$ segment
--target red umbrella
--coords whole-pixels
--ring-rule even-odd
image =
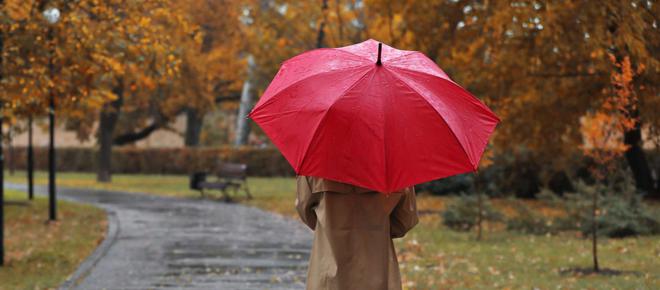
[[[285,62],[249,116],[260,126],[282,153],[298,174],[325,178],[383,192],[392,192],[407,186],[462,173],[475,171],[490,136],[499,120],[489,108],[453,81],[431,60],[419,52],[400,50],[382,44],[372,39],[361,43],[340,48],[318,49],[301,54]]]

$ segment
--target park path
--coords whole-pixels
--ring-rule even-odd
[[[92,204],[107,210],[110,218],[110,231],[106,240],[77,272],[78,280],[74,285],[68,281],[62,288],[71,289],[226,289],[230,290],[257,289],[303,289],[305,272],[311,244],[311,233],[298,222],[251,207],[206,200],[182,199],[112,191],[65,188],[58,188],[60,198],[73,201]],[[9,184],[7,187],[24,190],[24,186]],[[37,192],[43,194],[46,187],[37,187]]]

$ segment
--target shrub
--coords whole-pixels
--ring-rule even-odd
[[[436,180],[418,185],[416,188],[419,191],[426,191],[434,195],[443,195],[456,194],[462,192],[466,192],[470,190],[472,186],[473,180],[473,174],[469,173],[470,174],[464,174],[458,175]]]
[[[523,202],[518,200],[512,199],[512,203],[515,214],[515,216],[506,220],[507,230],[530,234],[554,234],[558,232],[558,229],[554,220],[537,213]]]
[[[263,149],[250,147],[236,148],[231,147],[193,148],[148,148],[121,147],[113,149],[112,155],[112,173],[168,174],[187,174],[197,171],[213,171],[220,161],[244,163],[248,165],[248,174],[252,176],[293,176],[295,172],[276,148],[267,148]],[[57,171],[95,172],[97,163],[97,150],[93,148],[58,148],[57,153]],[[40,170],[46,170],[48,157],[47,148],[43,147],[35,147],[35,169]],[[26,169],[26,148],[13,148],[14,155],[12,159],[14,168],[21,170]]]
[[[596,219],[599,235],[617,238],[632,236],[660,234],[660,213],[656,210],[652,210],[642,202],[641,196],[633,191],[612,193],[611,188],[601,184],[589,185],[579,182],[576,187],[579,193],[567,195],[565,205],[567,216],[559,220],[562,229],[571,229],[578,230],[586,235],[591,232],[592,222],[592,194],[599,194],[599,213]]]
[[[496,171],[497,175],[496,183],[497,187],[513,194],[517,197],[524,198],[534,198],[539,191],[542,183],[541,176],[542,168],[538,162],[529,154],[521,154],[514,156],[501,155],[494,161],[494,165],[492,169]]]
[[[645,206],[642,201],[640,195],[634,195],[629,198],[625,198],[615,195],[607,195],[601,202],[600,206],[602,214],[598,216],[597,222],[599,232],[610,237],[624,237],[631,236],[660,234],[660,219],[658,213],[654,213]],[[584,223],[588,226],[589,223]]]
[[[460,194],[453,202],[448,205],[442,213],[443,224],[454,230],[463,231],[468,231],[476,225],[478,220],[478,195],[472,195]],[[482,199],[482,217],[483,221],[501,221],[503,217],[492,205],[487,197],[483,196]]]

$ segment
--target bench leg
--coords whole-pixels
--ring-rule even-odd
[[[251,200],[253,198],[250,192],[248,187],[247,180],[245,180],[243,184],[243,188],[246,194],[248,200]]]
[[[224,198],[225,203],[226,202],[230,202],[232,201],[231,198],[228,193],[226,189],[226,188],[221,190]]]
[[[205,192],[203,188],[200,189],[201,196],[202,198],[206,198],[206,196]]]

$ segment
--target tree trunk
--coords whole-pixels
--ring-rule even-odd
[[[248,71],[247,78],[243,85],[241,96],[239,111],[237,117],[236,136],[234,144],[236,147],[241,146],[247,144],[249,133],[249,126],[247,118],[252,102],[252,91],[251,93],[252,85],[252,75],[254,70],[255,64],[254,58],[251,54],[248,57]]]
[[[197,147],[200,143],[200,139],[201,131],[203,123],[203,118],[204,116],[199,113],[196,109],[188,108],[186,111],[186,128],[184,142],[186,147]]]
[[[3,112],[0,112],[0,266],[4,266],[4,258],[5,254],[4,245],[4,155],[2,143],[3,136],[2,132],[3,120],[4,117]],[[2,37],[0,34],[0,45],[2,45]],[[2,0],[0,0],[0,5],[2,5]],[[0,105],[4,105],[1,103],[0,101]]]
[[[113,136],[123,102],[123,82],[119,80],[119,82],[112,92],[119,98],[105,105],[100,114],[98,137],[99,149],[98,153],[97,182],[111,182],[111,166],[112,154]]]
[[[483,197],[481,192],[479,176],[478,173],[475,172],[474,180],[475,184],[475,189],[477,196],[477,203],[478,203],[477,207],[478,211],[477,220],[477,239],[478,241],[482,240],[482,234],[483,212]]]
[[[642,143],[641,126],[640,122],[636,122],[634,129],[624,132],[624,142],[628,147],[625,153],[625,157],[629,165],[635,180],[637,189],[646,192],[651,197],[660,198],[659,190],[655,187],[655,183],[649,165],[642,147]]]
[[[34,200],[34,162],[33,139],[33,118],[31,114],[28,119],[28,135],[27,158],[27,170],[28,192],[28,196],[29,200]]]
[[[596,190],[594,190],[592,200],[592,227],[591,231],[592,241],[592,246],[593,268],[593,272],[599,272],[600,268],[599,267],[598,259],[597,244],[597,231],[598,227],[597,222],[598,202],[598,198],[599,192]]]
[[[2,123],[4,115],[2,111],[0,111],[0,267],[4,265],[4,258],[5,254],[4,245],[4,158],[4,154],[2,146]],[[0,33],[0,55],[4,54],[3,53],[4,45],[3,39],[4,33]],[[4,0],[0,0],[0,10],[4,11]],[[0,67],[4,67],[4,57],[0,57]],[[3,71],[4,70],[0,70],[0,81],[4,78]],[[4,105],[0,100],[0,109],[4,107]]]
[[[8,148],[8,156],[7,161],[9,169],[9,175],[14,176],[16,167],[15,162],[15,152],[13,144],[13,139],[12,128],[13,127],[9,126],[7,134]]]
[[[328,2],[327,0],[323,0],[321,10],[322,8],[322,20],[319,26],[317,37],[316,47],[319,48],[325,47],[324,46],[325,31],[324,31],[326,23],[326,12],[328,9]]]
[[[200,138],[203,121],[203,116],[197,110],[189,107],[186,111],[186,128],[184,141],[185,147],[190,148],[194,148],[200,145]],[[195,175],[196,177],[195,171],[200,169],[195,166],[195,170],[193,170],[189,176],[190,184],[194,184],[196,182]]]

